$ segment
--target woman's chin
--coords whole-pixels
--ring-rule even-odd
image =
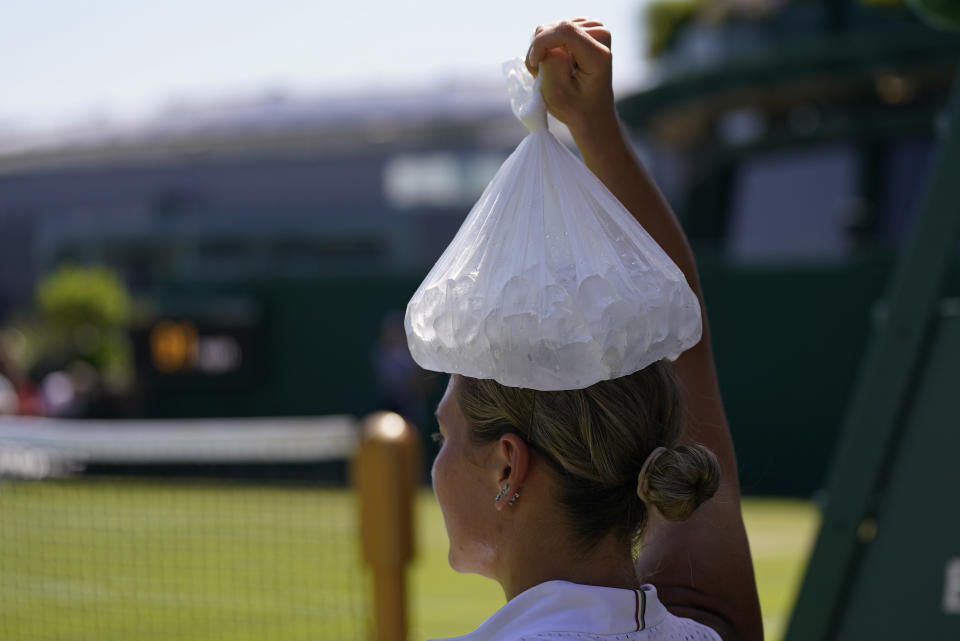
[[[471,563],[464,559],[462,552],[458,552],[451,546],[448,555],[448,563],[453,570],[460,573],[477,573],[477,571]]]
[[[459,549],[451,543],[448,554],[448,563],[453,570],[459,573],[472,574],[476,574],[488,577],[491,576],[490,568],[492,565],[492,550],[484,547],[481,549],[474,548],[468,549]]]

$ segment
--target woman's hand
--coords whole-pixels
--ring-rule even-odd
[[[541,92],[549,112],[569,128],[579,146],[580,141],[605,133],[619,132],[615,111],[612,87],[611,38],[610,33],[601,22],[586,18],[579,18],[537,26],[525,63],[533,76],[543,72]]]

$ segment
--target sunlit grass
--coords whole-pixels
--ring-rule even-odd
[[[221,483],[189,484],[174,482],[81,479],[73,482],[0,483],[0,639],[57,641],[129,639],[198,640],[345,640],[369,638],[367,578],[359,562],[355,496],[351,491]],[[456,573],[447,566],[447,540],[440,513],[432,494],[425,488],[417,499],[418,556],[410,576],[411,640],[467,634],[504,603],[497,584],[481,577]],[[744,514],[753,551],[768,640],[777,641],[782,635],[819,519],[812,503],[786,500],[749,499],[744,502]]]
[[[353,492],[218,482],[190,483],[116,479],[105,481],[82,479],[58,482],[0,484],[0,637],[5,641],[103,641],[156,640],[366,639],[368,634],[366,582],[361,570],[356,547],[355,504]]]
[[[743,500],[743,514],[752,552],[767,641],[779,641],[783,636],[819,526],[820,518],[819,512],[811,501],[754,498]]]

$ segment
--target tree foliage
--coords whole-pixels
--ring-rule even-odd
[[[723,22],[732,18],[751,20],[762,19],[770,13],[778,11],[782,6],[779,2],[758,0],[750,1],[736,0],[653,0],[645,8],[644,19],[648,45],[647,54],[652,58],[656,58],[669,48],[677,35],[686,25],[696,22]],[[880,9],[889,8],[905,10],[908,6],[933,26],[945,29],[960,30],[960,0],[858,0],[860,4]],[[793,0],[793,2],[814,2],[819,0]]]
[[[93,365],[108,388],[117,389],[125,387],[132,375],[132,351],[128,336],[133,306],[131,297],[125,285],[113,271],[102,267],[84,267],[68,265],[61,267],[41,280],[35,287],[35,316],[27,323],[22,324],[20,331],[27,341],[27,366],[62,367],[71,362],[81,360]]]
[[[648,47],[647,53],[651,58],[655,58],[666,50],[672,42],[675,35],[682,26],[694,20],[695,16],[705,4],[705,0],[655,0],[647,6],[645,13]]]
[[[35,291],[37,308],[43,318],[55,326],[72,327],[88,324],[101,329],[122,328],[129,323],[131,312],[131,300],[126,288],[114,272],[102,267],[63,266],[39,283]]]
[[[907,4],[931,25],[944,29],[960,31],[960,1],[956,0],[907,0]]]

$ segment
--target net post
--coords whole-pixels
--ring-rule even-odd
[[[372,571],[374,600],[374,637],[379,641],[407,641],[407,620],[406,569],[414,554],[413,501],[420,474],[420,444],[416,429],[399,415],[389,412],[378,412],[363,419],[361,441],[354,463],[353,475],[359,496],[363,558]]]

